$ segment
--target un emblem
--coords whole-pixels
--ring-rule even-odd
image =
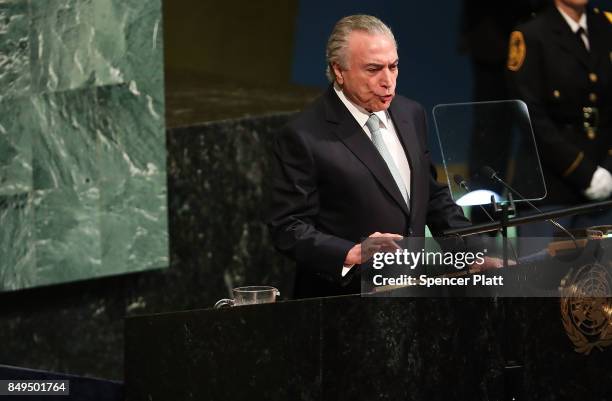
[[[605,267],[599,264],[587,264],[568,274],[561,284],[561,300],[560,305],[563,325],[568,336],[575,346],[575,351],[587,355],[596,347],[600,350],[612,344],[612,299],[610,295],[612,291],[612,278]]]

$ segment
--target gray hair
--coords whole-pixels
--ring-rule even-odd
[[[326,74],[329,81],[334,83],[335,77],[332,67],[332,63],[337,63],[344,69],[348,68],[347,52],[348,42],[348,38],[351,32],[356,31],[361,31],[373,34],[381,34],[388,35],[393,41],[397,48],[397,44],[390,28],[379,19],[373,16],[367,15],[352,15],[343,18],[336,23],[328,40],[326,50],[326,59],[327,63]]]

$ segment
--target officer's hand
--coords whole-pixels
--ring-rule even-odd
[[[608,198],[612,193],[612,174],[607,170],[599,166],[598,166],[592,177],[589,188],[584,191],[585,196],[591,200],[602,200]]]

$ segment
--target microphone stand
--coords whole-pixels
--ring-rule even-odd
[[[508,267],[508,245],[507,230],[510,225],[509,224],[510,219],[509,218],[510,213],[515,213],[516,209],[514,201],[512,195],[512,193],[508,193],[508,201],[504,202],[496,202],[494,197],[495,196],[491,195],[491,205],[494,212],[499,221],[501,229],[502,237],[502,245],[503,265],[504,269]]]

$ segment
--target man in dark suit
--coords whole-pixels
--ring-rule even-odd
[[[275,167],[272,185],[273,191],[269,225],[276,248],[297,262],[295,297],[324,296],[359,292],[360,282],[354,273],[358,265],[371,257],[372,249],[362,249],[361,240],[366,237],[376,237],[378,249],[393,249],[394,241],[406,236],[424,237],[426,223],[434,234],[448,228],[470,225],[461,210],[452,200],[447,188],[436,183],[427,145],[426,115],[424,109],[414,101],[395,95],[398,61],[395,39],[387,26],[374,17],[363,15],[344,17],[335,26],[327,45],[328,75],[332,84],[325,93],[306,109],[290,121],[275,140],[273,160]]]
[[[510,86],[514,95],[527,103],[542,162],[548,193],[544,204],[557,207],[608,199],[612,193],[612,84],[612,26],[601,11],[587,9],[587,0],[555,0],[551,7],[531,21],[521,25],[511,34],[508,67]],[[591,224],[612,223],[609,216],[597,215]],[[567,222],[574,226],[585,226],[588,222]]]

